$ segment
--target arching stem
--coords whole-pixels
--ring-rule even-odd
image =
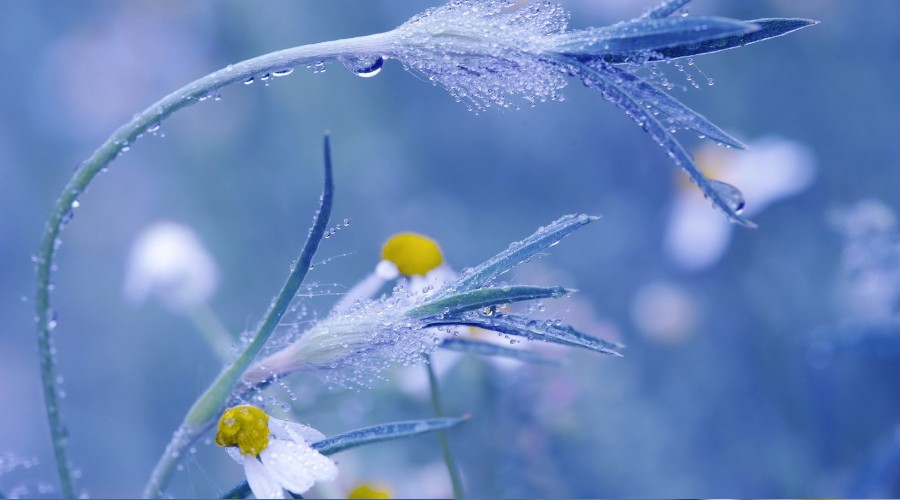
[[[197,103],[223,87],[268,73],[303,65],[345,57],[357,57],[371,55],[390,56],[395,36],[393,31],[372,35],[302,46],[274,52],[237,63],[205,76],[175,91],[136,115],[127,123],[116,130],[89,158],[79,165],[57,199],[46,223],[41,243],[35,258],[37,283],[35,301],[38,342],[43,392],[60,485],[60,494],[66,498],[75,498],[75,493],[67,451],[67,432],[60,413],[56,382],[57,378],[51,334],[56,322],[50,303],[51,277],[61,231],[69,217],[74,204],[98,174],[104,170],[122,151],[146,132],[156,127],[166,118],[180,109]]]

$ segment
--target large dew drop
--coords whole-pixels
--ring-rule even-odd
[[[745,199],[743,194],[739,189],[732,185],[722,182],[713,180],[709,180],[710,186],[723,200],[729,208],[731,208],[735,213],[740,214],[743,210],[745,206]]]
[[[358,76],[366,78],[375,76],[381,72],[384,62],[384,58],[380,56],[361,56],[357,57],[353,57],[341,58],[341,62],[351,71]]]

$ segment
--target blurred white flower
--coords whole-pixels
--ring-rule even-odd
[[[832,223],[845,236],[841,262],[841,297],[849,315],[855,319],[879,322],[900,318],[900,234],[895,213],[880,200],[867,199],[832,215]]]
[[[334,463],[309,445],[325,438],[323,434],[313,428],[293,422],[272,418],[259,408],[247,405],[241,405],[226,410],[220,418],[215,440],[218,445],[225,447],[233,459],[243,466],[248,484],[256,498],[286,498],[285,490],[298,495],[305,493],[318,481],[330,481],[336,478],[338,471]]]
[[[740,186],[747,206],[742,214],[751,218],[775,201],[797,194],[809,186],[815,175],[815,160],[810,150],[805,146],[796,142],[776,137],[764,137],[751,143],[748,151],[739,151],[711,145],[701,147],[694,155],[697,163],[708,176],[719,181]],[[670,212],[664,245],[666,253],[681,268],[692,271],[705,269],[716,263],[726,252],[732,233],[732,226],[717,213],[699,191],[685,183],[680,183]]]
[[[143,231],[133,243],[130,255],[125,283],[125,293],[128,298],[136,303],[142,302],[150,296],[154,297],[170,310],[180,313],[206,303],[211,297],[217,287],[218,277],[215,262],[194,232],[189,228],[177,223],[165,221],[156,223]]]
[[[695,300],[686,290],[675,284],[664,282],[655,282],[643,286],[634,296],[631,306],[631,318],[636,327],[650,339],[660,343],[668,344],[681,342],[688,338],[696,328],[698,319],[698,308]]]

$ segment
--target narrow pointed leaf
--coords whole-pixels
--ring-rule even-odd
[[[642,126],[651,136],[688,175],[692,182],[700,188],[706,198],[727,215],[731,221],[747,227],[757,227],[753,222],[741,216],[739,212],[743,207],[743,202],[737,202],[741,197],[739,191],[731,186],[708,179],[700,170],[691,156],[664,124],[645,108],[639,97],[633,95],[610,75],[611,71],[604,67],[601,71],[584,64],[571,63],[568,68],[603,91],[606,98],[640,121]]]
[[[224,499],[244,499],[250,496],[251,490],[247,481],[242,481],[242,482],[229,489],[228,491],[222,494],[219,498]]]
[[[435,418],[389,423],[364,428],[333,436],[312,444],[313,448],[325,455],[330,455],[353,448],[378,442],[390,440],[443,430],[456,426],[467,420],[467,418],[449,418]]]
[[[667,18],[692,0],[666,0],[656,7],[639,17],[639,19],[649,18],[653,19]]]
[[[558,35],[557,52],[567,55],[583,58],[587,58],[611,55],[634,55],[688,45],[696,45],[709,40],[743,36],[759,29],[756,25],[737,20],[718,17],[691,17],[687,18],[640,19],[608,27],[579,30]]]
[[[642,104],[651,105],[683,127],[690,129],[714,141],[740,149],[747,149],[746,144],[728,134],[703,116],[652,84],[632,73],[614,65],[604,65],[604,68],[617,78],[622,85],[630,88],[635,95],[639,97]]]
[[[799,18],[767,18],[754,20],[744,21],[760,27],[757,30],[749,33],[732,35],[720,38],[712,39],[696,43],[670,47],[657,50],[655,55],[651,56],[651,60],[674,59],[716,52],[740,47],[761,41],[781,36],[808,26],[816,25],[819,21]]]
[[[559,361],[527,350],[515,349],[493,343],[456,337],[444,340],[440,346],[440,348],[461,352],[469,353],[486,356],[493,356],[510,358],[529,363],[542,364],[557,366],[562,365]]]
[[[473,326],[510,335],[522,337],[532,340],[538,340],[565,345],[584,348],[601,353],[622,356],[616,350],[622,346],[578,331],[569,325],[547,321],[539,321],[515,315],[497,314],[490,316],[469,313],[462,317],[435,321],[430,325],[435,326],[452,324]]]
[[[509,303],[547,298],[559,298],[570,292],[562,287],[512,286],[503,286],[494,288],[485,288],[461,293],[437,299],[415,308],[408,312],[407,315],[414,318],[422,318],[438,315],[450,315]]]
[[[557,243],[563,238],[585,225],[598,219],[596,216],[583,215],[567,215],[540,229],[525,239],[510,245],[507,249],[470,271],[464,274],[456,281],[446,287],[440,297],[446,297],[451,294],[469,291],[481,287],[495,278]]]

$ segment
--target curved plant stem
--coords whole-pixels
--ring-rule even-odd
[[[445,431],[442,430],[437,433],[452,486],[454,498],[459,499],[463,498],[464,492],[458,468],[452,453],[447,435]],[[432,405],[436,417],[443,417],[443,413],[438,382],[429,355],[425,355],[426,360],[425,364],[428,374]]]
[[[115,131],[89,158],[79,165],[57,199],[46,223],[41,244],[35,259],[37,280],[35,307],[43,392],[62,496],[74,498],[74,488],[66,450],[67,432],[60,415],[51,333],[55,323],[50,303],[51,274],[61,231],[71,214],[73,205],[97,175],[101,172],[127,147],[147,131],[159,125],[161,121],[180,109],[199,102],[219,89],[260,75],[311,63],[335,59],[345,56],[389,55],[395,36],[392,32],[296,47],[274,52],[231,65],[201,78],[177,90],[136,115],[127,123]]]
[[[240,378],[270,337],[289,306],[307,273],[317,249],[326,231],[333,203],[334,192],[329,139],[327,134],[324,141],[325,172],[323,192],[319,208],[305,244],[281,290],[272,302],[258,327],[253,339],[244,350],[216,379],[190,409],[159,460],[144,491],[144,497],[158,498],[169,482],[174,469],[185,449],[214,424]]]

